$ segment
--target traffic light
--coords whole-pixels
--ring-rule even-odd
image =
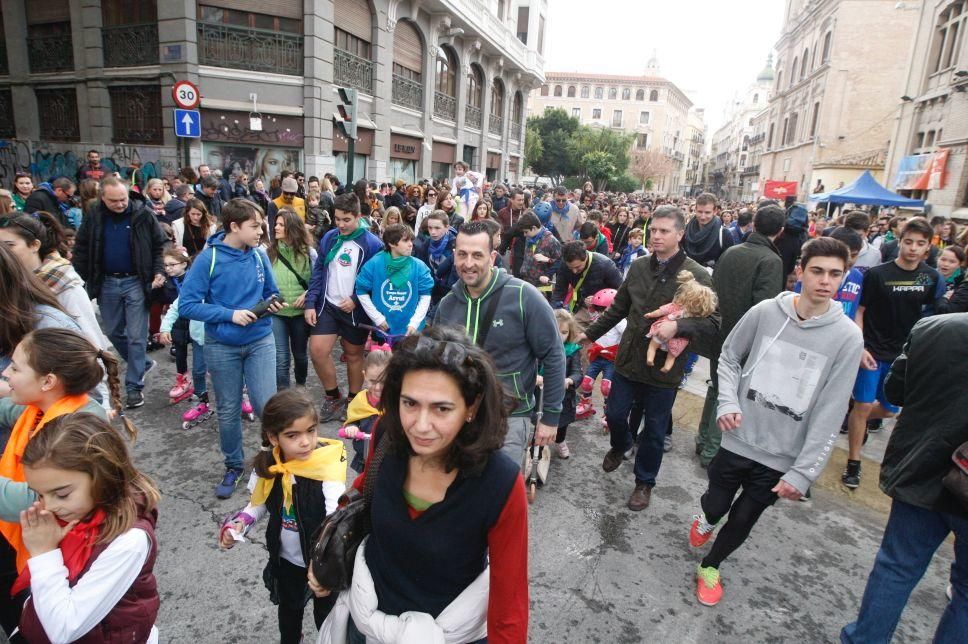
[[[338,88],[339,102],[337,105],[337,111],[333,116],[333,120],[334,128],[346,137],[350,141],[357,139],[357,132],[358,122],[357,118],[358,102],[358,94],[356,89],[348,88]]]

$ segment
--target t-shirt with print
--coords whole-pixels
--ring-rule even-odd
[[[869,268],[864,275],[860,304],[865,308],[863,327],[865,348],[879,361],[891,362],[901,353],[903,345],[912,328],[924,314],[924,308],[932,306],[944,293],[944,281],[936,270],[921,262],[915,270],[904,270],[894,261]]]
[[[389,333],[393,335],[404,335],[416,310],[421,296],[431,294],[434,284],[429,268],[421,261],[411,258],[408,283],[402,288],[395,287],[387,277],[386,262],[387,254],[378,254],[364,265],[356,281],[356,293],[370,295],[374,306],[385,316]]]
[[[355,284],[361,259],[364,253],[363,248],[354,240],[345,240],[334,258],[329,264],[327,273],[326,300],[337,307],[345,300],[352,297],[355,293]]]
[[[281,511],[280,552],[281,557],[293,564],[300,567],[305,567],[306,565],[303,559],[295,502],[287,509],[282,504]]]
[[[863,273],[859,270],[855,268],[851,268],[843,280],[840,288],[834,299],[842,305],[845,314],[850,320],[854,320],[859,307],[862,290],[863,280]],[[799,280],[795,285],[794,293],[802,293],[802,284]]]

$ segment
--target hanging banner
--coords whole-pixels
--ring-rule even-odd
[[[905,156],[900,161],[894,183],[894,189],[899,190],[927,190],[943,188],[945,183],[945,173],[949,150],[945,149],[933,153]]]
[[[930,190],[940,189],[944,187],[945,181],[945,175],[946,165],[949,153],[949,149],[944,149],[934,154],[929,171],[928,188]]]
[[[768,180],[764,183],[763,194],[764,198],[777,199],[784,199],[789,196],[796,196],[797,192],[797,182],[778,181]]]

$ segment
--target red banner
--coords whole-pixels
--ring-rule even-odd
[[[797,182],[791,182],[767,180],[764,185],[763,197],[774,199],[784,199],[789,196],[796,196],[797,192]]]

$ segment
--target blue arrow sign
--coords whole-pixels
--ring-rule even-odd
[[[200,112],[197,110],[192,110],[174,109],[174,129],[177,137],[196,138],[200,138],[201,134],[200,117]]]

